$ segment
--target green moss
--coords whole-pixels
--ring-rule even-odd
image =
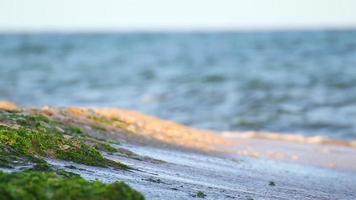
[[[14,127],[11,127],[0,125],[0,144],[15,151],[23,157],[27,156],[34,157],[39,156],[65,160],[88,165],[105,167],[109,166],[117,168],[125,169],[129,168],[126,165],[109,160],[103,157],[97,149],[85,143],[82,138],[69,136],[65,137],[58,129],[61,124],[42,115],[33,115],[17,114],[0,111],[0,122],[2,121]],[[10,156],[0,160],[0,164],[5,165],[3,166],[9,165],[9,160],[14,159]],[[108,145],[101,145],[100,147],[107,150],[114,151]],[[3,153],[1,154],[14,155],[14,153],[1,151]],[[78,128],[74,128],[76,132],[78,132]],[[63,127],[61,130],[65,129],[67,127]]]
[[[115,127],[125,129],[130,125],[128,123],[124,121],[114,117],[115,118],[111,118],[111,119],[113,122]]]
[[[23,156],[12,148],[11,148],[0,143],[0,167],[3,168],[12,168],[17,165],[23,165],[28,163],[28,159],[24,158]]]
[[[19,124],[23,126],[34,128],[39,128],[41,127],[50,128],[50,124],[55,124],[55,122],[51,121],[48,117],[41,115],[20,115],[12,114],[10,117],[10,119],[14,120],[17,124]]]
[[[99,125],[93,125],[92,127],[97,130],[102,132],[106,132],[108,130],[104,127]]]
[[[82,135],[83,133],[82,129],[80,127],[74,126],[69,126],[68,129],[70,132],[78,135]]]
[[[39,159],[34,161],[32,161],[36,164],[31,168],[28,170],[39,171],[51,171],[53,170],[51,166],[44,160],[43,159]]]
[[[112,152],[117,151],[111,145],[105,142],[94,139],[84,135],[80,127],[66,125],[42,115],[33,115],[29,114],[8,112],[0,109],[0,168],[12,168],[18,166],[27,168],[32,167],[26,171],[7,174],[0,172],[0,199],[17,200],[36,200],[59,199],[63,200],[120,199],[144,199],[142,195],[123,183],[104,184],[99,182],[88,182],[75,174],[54,168],[47,163],[42,157],[60,159],[88,165],[104,167],[111,167],[123,169],[128,169],[127,166],[118,162],[104,158],[98,150]],[[90,139],[96,142],[90,143],[86,142]]]
[[[204,192],[200,191],[199,190],[196,194],[197,197],[201,198],[205,198],[206,196],[206,194]]]
[[[110,145],[108,142],[88,137],[83,137],[83,140],[85,140],[85,143],[89,145],[94,147],[95,149],[109,153],[119,152],[118,151],[118,150]]]
[[[21,167],[28,166],[32,166],[32,169],[36,170],[45,171],[51,169],[51,168],[47,163],[46,161],[40,158],[35,157],[26,155],[23,154],[11,147],[4,145],[0,143],[0,168],[13,168],[17,166]]]
[[[106,184],[96,181],[90,182],[78,176],[68,176],[59,174],[52,172],[39,172],[27,171],[25,172],[21,172],[9,174],[0,172],[0,199],[15,200],[114,200],[118,199],[135,200],[143,200],[144,198],[141,194],[122,182],[117,182],[110,184]]]
[[[89,119],[95,121],[95,122],[104,124],[108,125],[112,125],[112,121],[105,117],[97,115],[91,115],[87,117]]]
[[[101,142],[97,143],[94,147],[98,150],[99,150],[111,153],[118,152],[118,150],[110,145],[110,144],[104,142]]]
[[[87,116],[87,118],[100,124],[114,126],[118,128],[124,129],[128,127],[130,125],[124,121],[121,120],[115,117],[111,118],[108,118],[104,116],[96,115],[89,115],[91,116]],[[93,127],[95,128],[102,131],[106,131],[106,129],[104,127],[96,125],[96,126]],[[103,129],[105,130],[102,130]]]
[[[115,164],[102,156],[99,151],[83,142],[78,138],[73,137],[69,138],[64,137],[61,133],[55,132],[49,132],[45,129],[41,130],[22,128],[16,129],[0,126],[0,143],[8,146],[16,150],[24,155],[31,156],[41,156],[59,159],[66,160],[88,165],[97,166],[103,166],[101,167],[109,166],[123,168],[127,168],[122,164]]]
[[[133,159],[143,161],[152,162],[150,163],[161,164],[166,162],[164,161],[152,158],[148,156],[142,156],[135,153],[129,150],[124,148],[119,147],[115,150],[117,150],[117,154]]]

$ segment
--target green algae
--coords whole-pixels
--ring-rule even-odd
[[[117,182],[110,184],[105,184],[97,181],[91,182],[87,181],[76,174],[59,169],[47,163],[43,158],[51,158],[69,161],[87,165],[103,167],[112,167],[118,169],[132,169],[121,163],[103,157],[100,151],[111,153],[119,151],[107,142],[96,139],[89,136],[79,127],[62,123],[44,115],[36,114],[8,112],[0,109],[0,168],[14,168],[18,166],[15,170],[27,170],[20,172],[16,172],[9,174],[4,173],[0,171],[0,199],[19,200],[32,199],[45,200],[54,199],[72,200],[96,199],[100,200],[121,199],[145,199],[142,195],[122,182]]]
[[[69,126],[68,129],[70,132],[78,135],[82,135],[83,134],[83,130],[79,127],[75,126]]]
[[[196,194],[197,197],[201,198],[205,198],[207,196],[204,192],[200,191],[199,190]]]
[[[146,161],[151,163],[160,164],[165,163],[166,162],[158,159],[155,159],[148,156],[143,156],[135,153],[125,148],[118,147],[117,149],[116,147],[116,153],[121,156],[127,157],[128,158],[137,160],[142,161]]]
[[[8,174],[0,172],[0,199],[15,200],[112,200],[116,199],[135,200],[143,200],[144,198],[141,194],[122,182],[117,182],[110,184],[106,184],[96,181],[90,182],[78,176],[74,176],[66,174],[60,174],[53,172],[46,172],[27,171],[23,172],[19,172]]]
[[[100,125],[93,125],[92,127],[97,130],[101,132],[104,132],[108,130],[104,127]]]
[[[104,151],[109,153],[113,153],[118,152],[118,150],[110,145],[110,144],[103,142],[99,142],[95,144],[94,148],[98,150]]]
[[[91,146],[100,151],[103,151],[109,153],[113,153],[118,152],[118,149],[115,148],[111,146],[111,145],[108,141],[104,141],[97,139],[88,137],[84,137],[83,139],[85,142],[87,144]]]
[[[111,119],[115,127],[123,129],[126,129],[129,125],[128,123],[124,121],[119,119],[119,118],[114,117],[112,118]]]
[[[11,147],[1,144],[0,145],[0,168],[5,168],[12,169],[16,167],[24,168],[29,167],[34,170],[40,170],[45,171],[51,169],[51,168],[46,161],[40,158],[26,155],[23,154]]]
[[[83,142],[78,138],[65,138],[62,134],[55,132],[48,132],[44,129],[45,130],[39,130],[23,128],[16,129],[0,126],[0,143],[8,146],[13,148],[23,155],[32,156],[40,156],[47,157],[75,162],[88,165],[105,167],[106,166],[111,166],[115,167],[124,168],[124,165],[120,165],[119,163],[115,164],[109,160],[103,157],[99,151]]]
[[[98,123],[109,125],[112,125],[112,121],[105,117],[97,115],[89,115],[87,118],[94,121]]]
[[[9,126],[0,125],[0,144],[7,148],[11,148],[23,157],[37,157],[39,156],[71,161],[82,164],[94,166],[107,167],[109,166],[122,169],[129,169],[126,165],[104,158],[100,152],[96,148],[85,143],[85,140],[79,137],[73,136],[65,135],[59,131],[69,127],[63,127],[62,124],[42,115],[31,115],[17,114],[0,111],[0,122],[4,121],[9,123]],[[10,164],[8,161],[13,159],[11,158],[0,160],[1,164],[5,166]],[[107,145],[103,144],[99,147],[112,151],[115,151]],[[75,130],[78,134],[78,130],[76,127]],[[73,131],[73,127],[68,128]],[[3,150],[1,154],[5,154]]]
[[[29,159],[28,159],[25,157],[24,157],[19,153],[12,148],[9,147],[2,144],[0,144],[0,167],[3,168],[12,168],[19,165],[23,165],[27,164]]]
[[[104,116],[98,115],[88,115],[87,118],[99,124],[113,126],[122,129],[126,129],[129,125],[127,122],[123,121],[118,118],[114,117],[110,118]],[[100,130],[104,129],[104,131],[106,131],[105,127],[97,125],[92,126],[96,129]]]

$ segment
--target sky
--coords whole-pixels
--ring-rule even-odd
[[[356,28],[356,0],[0,0],[0,31],[52,31],[56,30],[63,31],[102,31],[119,30],[127,31],[144,30],[148,31],[163,30],[230,30],[253,29],[279,29],[310,28],[314,29],[331,27],[336,28]]]

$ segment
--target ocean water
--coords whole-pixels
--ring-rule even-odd
[[[356,31],[331,31],[270,32],[160,33],[129,33],[71,34],[67,33],[39,34],[0,34],[0,98],[13,101],[21,105],[38,106],[48,105],[61,106],[68,105],[129,108],[196,127],[218,130],[262,130],[310,135],[321,135],[333,138],[356,139]]]

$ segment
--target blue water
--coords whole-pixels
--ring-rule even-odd
[[[63,106],[67,105],[125,107],[184,123],[195,127],[219,130],[263,130],[328,136],[333,138],[356,139],[356,31],[307,31],[305,32],[272,32],[210,33],[168,33],[54,34],[0,34],[0,99],[7,99],[22,105],[50,105]]]

